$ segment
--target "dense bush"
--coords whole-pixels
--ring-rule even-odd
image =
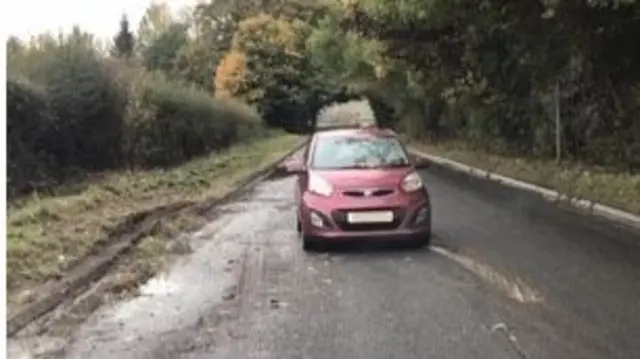
[[[132,161],[129,166],[151,165],[155,166],[174,164],[204,153],[224,148],[243,139],[261,134],[263,129],[260,119],[255,111],[230,99],[223,100],[212,100],[211,94],[207,93],[188,85],[176,86],[176,83],[168,80],[160,73],[147,73],[140,71],[132,76],[135,80],[129,90],[132,101],[129,103],[127,116],[129,132],[125,147],[126,158]]]
[[[50,152],[57,158],[62,166],[71,166],[94,170],[115,168],[122,163],[123,155],[119,144],[124,132],[124,116],[126,108],[127,98],[116,78],[114,72],[93,48],[90,43],[77,41],[71,38],[51,50],[51,58],[39,68],[45,74],[42,83],[46,88],[50,105],[56,120],[57,136],[49,139]]]
[[[54,131],[56,130],[53,114],[50,108],[46,91],[21,80],[10,79],[7,83],[7,166],[8,174],[7,185],[8,193],[10,197],[20,192],[35,188],[43,184],[52,182],[57,179],[51,177],[55,165],[51,153],[47,151],[47,142],[51,137],[55,137]]]
[[[254,110],[229,100],[215,100],[212,95],[184,82],[167,79],[163,73],[146,71],[134,63],[108,57],[97,50],[91,37],[76,29],[71,35],[57,39],[45,37],[28,46],[12,40],[9,47],[8,68],[11,78],[8,82],[8,157],[9,193],[13,196],[35,188],[47,187],[66,179],[69,174],[112,169],[171,165],[213,151],[225,148],[234,143],[263,133],[261,121]]]

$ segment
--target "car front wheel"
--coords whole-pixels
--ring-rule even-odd
[[[321,244],[317,239],[304,235],[302,235],[302,245],[303,251],[308,252],[317,252],[321,251],[323,246]]]
[[[413,246],[418,249],[427,248],[430,246],[431,238],[431,233],[429,232],[413,240]]]

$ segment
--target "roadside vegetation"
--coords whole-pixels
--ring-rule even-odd
[[[541,157],[509,155],[504,153],[483,151],[465,142],[451,140],[436,142],[410,142],[414,147],[423,151],[475,167],[549,188],[557,190],[572,197],[583,198],[636,214],[640,214],[640,174],[618,170],[614,168],[581,163],[574,161],[565,161],[558,163],[553,159]]]
[[[225,150],[187,162],[169,169],[155,169],[136,171],[102,173],[68,190],[67,194],[24,197],[11,205],[8,210],[7,277],[12,304],[23,304],[37,294],[28,291],[21,293],[15,291],[27,289],[50,280],[60,279],[68,270],[91,254],[97,254],[109,243],[111,230],[133,215],[176,203],[192,202],[196,204],[203,204],[220,197],[232,189],[237,182],[258,168],[282,156],[300,141],[300,136],[278,133],[270,133],[266,138],[232,146]],[[159,228],[142,240],[133,277],[144,279],[160,268],[169,258],[173,249],[179,249],[172,240],[184,232],[196,229],[207,221],[204,216],[189,213],[164,219]]]
[[[125,16],[111,43],[105,44],[77,27],[69,34],[43,34],[28,41],[12,38],[8,39],[8,199],[7,278],[11,304],[20,305],[35,299],[34,287],[60,279],[72,268],[110,243],[110,234],[134,215],[175,203],[211,201],[227,192],[242,178],[291,149],[301,138],[265,121],[259,108],[240,99],[214,95],[215,71],[232,38],[214,36],[213,18],[201,7],[186,10],[182,16],[173,15],[165,4],[154,3],[135,32]],[[162,226],[142,241],[134,253],[137,279],[150,275],[168,258],[169,239],[186,230],[194,230],[204,219],[191,213],[163,221]]]

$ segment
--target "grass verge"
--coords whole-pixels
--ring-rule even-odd
[[[60,278],[76,263],[106,244],[108,231],[129,215],[179,201],[200,201],[221,195],[233,187],[236,182],[250,173],[262,164],[275,159],[289,151],[301,138],[297,136],[278,132],[251,143],[236,145],[225,151],[201,158],[171,169],[134,172],[107,173],[95,178],[75,193],[42,197],[37,195],[9,204],[8,212],[7,265],[7,276],[10,306],[20,305],[29,301],[29,288]],[[149,275],[159,269],[165,262],[168,254],[182,250],[165,240],[175,237],[183,231],[196,228],[206,219],[189,217],[182,215],[167,220],[153,233],[142,241],[129,262],[135,264],[136,277]]]
[[[426,144],[414,141],[409,143],[416,148],[432,154],[479,168],[556,190],[569,195],[605,204],[635,214],[640,214],[640,174],[627,173],[601,167],[589,166],[571,162],[563,162],[559,164],[552,160],[512,157],[487,153],[460,142],[447,142]]]

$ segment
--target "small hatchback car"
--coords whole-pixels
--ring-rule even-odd
[[[429,194],[417,170],[428,166],[428,161],[421,159],[412,160],[397,135],[391,130],[370,127],[333,129],[315,132],[301,159],[288,165],[290,171],[298,175],[295,192],[297,213],[297,229],[301,235],[305,251],[318,249],[318,245],[353,240],[373,240],[406,241],[420,247],[429,245],[431,232],[431,211]]]

